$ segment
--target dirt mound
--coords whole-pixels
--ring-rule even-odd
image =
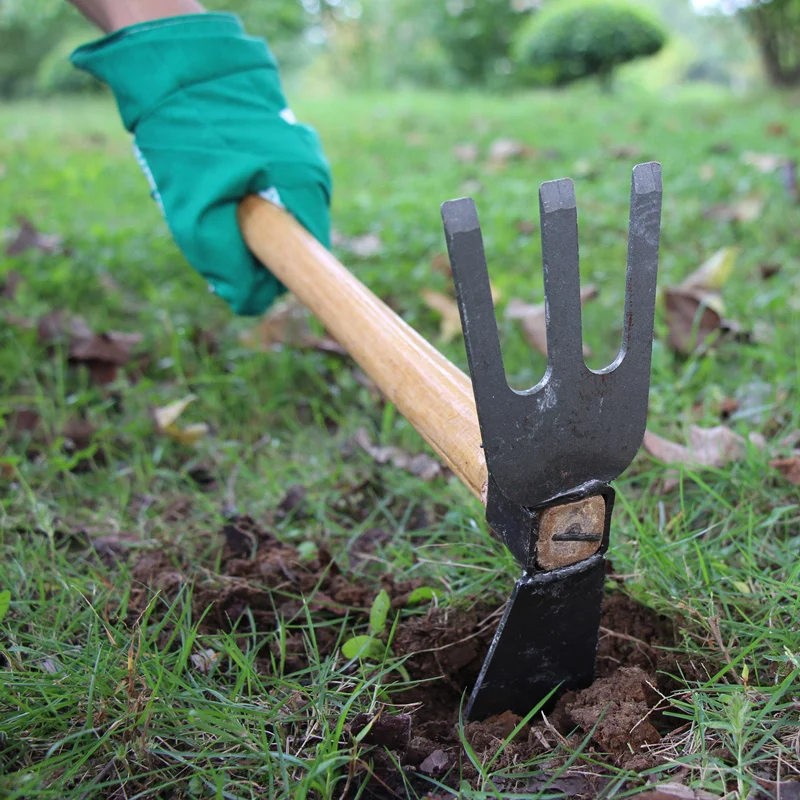
[[[618,592],[605,597],[597,662],[597,680],[588,689],[564,694],[550,713],[521,728],[508,742],[522,718],[508,712],[481,722],[466,722],[463,734],[480,760],[494,759],[494,769],[518,764],[565,744],[572,750],[591,732],[593,749],[609,754],[616,765],[642,768],[650,763],[646,748],[672,727],[659,706],[663,694],[674,688],[661,670],[675,671],[675,657],[666,650],[674,644],[673,623]],[[183,564],[160,553],[146,554],[133,568],[134,579],[170,598],[190,579],[193,583],[192,604],[204,630],[230,629],[251,620],[258,631],[273,630],[277,619],[296,620],[307,604],[316,621],[349,618],[348,626],[367,619],[374,595],[384,587],[397,610],[406,607],[409,594],[421,581],[396,581],[389,575],[369,582],[346,575],[323,546],[303,552],[281,541],[246,517],[241,517],[223,527],[224,543],[217,571],[196,571],[190,576]],[[392,701],[404,714],[384,714],[377,720],[359,714],[350,724],[353,735],[371,725],[363,743],[374,745],[375,774],[402,797],[403,782],[459,775],[468,780],[476,771],[467,758],[459,733],[460,709],[479,672],[504,609],[481,602],[468,608],[432,608],[425,614],[405,619],[398,625],[391,645],[393,653],[407,655],[404,665],[412,681],[407,688],[393,692]],[[288,636],[285,653],[287,672],[307,667],[303,637],[299,631]],[[339,643],[337,625],[322,626],[314,632],[321,657],[332,654]],[[572,794],[576,797],[596,793],[600,779],[583,769],[584,786]],[[151,592],[141,587],[141,602],[131,604],[133,614]],[[391,749],[404,767],[401,775],[387,751]]]

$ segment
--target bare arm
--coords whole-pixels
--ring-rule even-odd
[[[107,33],[130,25],[155,19],[181,15],[203,13],[205,9],[197,0],[69,0],[83,15]]]

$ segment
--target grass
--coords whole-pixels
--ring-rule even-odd
[[[11,609],[0,625],[0,794],[9,798],[281,797],[337,798],[353,792],[375,752],[344,734],[355,712],[392,706],[393,686],[405,680],[394,659],[363,671],[320,652],[320,636],[344,641],[358,631],[357,617],[322,618],[300,601],[295,615],[268,631],[242,622],[235,632],[210,631],[186,586],[175,595],[145,595],[131,568],[139,555],[156,553],[197,571],[196,586],[219,565],[220,531],[231,508],[271,524],[280,542],[324,544],[343,565],[357,536],[378,528],[390,534],[366,562],[346,573],[378,594],[380,573],[436,587],[446,607],[505,596],[515,575],[512,561],[487,535],[479,504],[455,480],[424,482],[345,446],[361,425],[381,444],[425,450],[412,428],[357,381],[347,361],[316,351],[253,352],[238,339],[254,322],[233,318],[186,266],[148,194],[110,102],[95,100],[9,105],[0,112],[0,227],[14,228],[17,214],[64,238],[68,250],[58,256],[29,251],[4,263],[24,276],[15,301],[2,300],[3,312],[30,319],[60,307],[82,315],[93,328],[142,332],[145,361],[104,391],[67,364],[64,351],[47,352],[30,329],[7,323],[0,331],[0,416],[23,407],[37,410],[45,433],[33,458],[9,432],[1,433],[0,589],[11,589]],[[676,284],[722,245],[741,248],[736,270],[724,290],[727,315],[759,334],[683,360],[671,353],[663,311],[656,323],[649,427],[680,442],[688,424],[717,425],[721,399],[738,397],[740,409],[728,422],[739,434],[765,434],[771,454],[780,455],[782,437],[800,428],[797,398],[800,273],[796,210],[776,173],[763,174],[740,160],[745,151],[793,155],[800,139],[800,115],[791,98],[704,94],[600,96],[581,88],[570,93],[491,97],[477,94],[303,97],[296,110],[319,129],[335,171],[334,227],[345,237],[378,233],[382,250],[365,260],[339,253],[363,280],[464,369],[463,344],[438,341],[438,319],[419,298],[423,288],[447,291],[447,279],[430,265],[443,248],[438,202],[467,192],[476,195],[494,284],[503,298],[542,299],[537,233],[519,233],[518,222],[536,222],[536,186],[545,179],[575,175],[581,223],[582,274],[599,287],[599,298],[585,308],[584,329],[595,368],[611,362],[619,344],[630,166],[653,157],[663,162],[665,191],[660,284]],[[628,594],[677,620],[682,659],[712,666],[705,679],[679,679],[670,710],[682,725],[661,743],[665,765],[658,774],[727,797],[745,800],[762,779],[786,778],[800,771],[797,685],[800,674],[800,497],[796,488],[768,466],[770,455],[750,445],[744,458],[722,469],[681,470],[679,487],[665,494],[660,488],[667,468],[642,454],[619,482],[610,556]],[[149,411],[191,393],[198,395],[185,418],[212,425],[213,433],[191,448],[156,433]],[[531,386],[544,371],[544,358],[530,351],[515,323],[500,319],[505,357],[513,386]],[[431,791],[468,798],[511,796],[495,778],[536,773],[538,765],[479,765],[478,778]],[[455,144],[476,143],[483,152],[498,137],[520,139],[541,155],[500,165],[462,163],[451,154]],[[755,194],[765,199],[757,221],[728,224],[702,216],[705,209]],[[80,416],[97,429],[87,454],[64,452],[63,426]],[[88,544],[98,536],[126,540],[128,561],[107,565]],[[273,513],[288,488],[305,486],[304,516]],[[644,779],[607,766],[617,796],[636,791]],[[286,670],[287,637],[304,641],[308,665]],[[560,765],[602,760],[585,742]],[[105,462],[90,471],[73,471],[80,458],[102,450]],[[190,476],[199,464],[217,480],[204,491]],[[762,282],[759,264],[780,264],[778,276]],[[424,543],[410,521],[425,513]],[[215,654],[213,670],[201,658],[208,649]]]

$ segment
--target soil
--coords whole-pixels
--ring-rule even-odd
[[[551,752],[551,767],[556,770],[568,756],[558,756],[560,743],[576,748],[591,731],[590,751],[603,754],[617,766],[639,770],[659,763],[647,750],[671,729],[670,718],[663,715],[664,696],[675,688],[666,672],[695,671],[664,648],[674,645],[673,623],[621,593],[611,593],[604,600],[595,682],[585,690],[564,693],[550,713],[518,731],[511,743],[501,747],[522,720],[510,711],[482,722],[466,722],[463,734],[480,760],[495,758],[493,769],[511,766]],[[132,568],[138,584],[130,611],[134,617],[156,590],[169,599],[189,580],[193,581],[192,606],[206,633],[254,623],[258,631],[273,630],[278,616],[291,622],[309,608],[315,621],[315,635],[321,656],[331,655],[338,644],[341,625],[324,623],[348,618],[348,627],[365,620],[379,587],[388,591],[394,609],[405,609],[409,595],[421,581],[397,581],[387,574],[373,582],[345,574],[324,547],[302,554],[244,516],[225,525],[219,571],[191,572],[161,552],[146,553]],[[458,729],[459,711],[465,695],[476,679],[503,610],[480,601],[468,608],[432,607],[425,613],[400,620],[391,645],[393,652],[410,654],[404,664],[415,686],[392,694],[393,707],[374,719],[359,713],[349,724],[353,736],[372,723],[363,743],[373,746],[373,778],[364,797],[405,797],[409,783],[424,795],[431,785],[426,778],[467,780],[477,775],[463,748]],[[561,776],[570,786],[567,797],[595,797],[605,781],[601,768],[583,763],[579,776]],[[298,671],[307,666],[304,638],[298,630],[287,638],[285,671]],[[534,791],[542,776],[505,787],[515,791]],[[265,653],[262,664],[269,670],[269,653]]]

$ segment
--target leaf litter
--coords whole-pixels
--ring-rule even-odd
[[[687,356],[696,351],[706,349],[724,333],[738,330],[738,324],[723,319],[724,307],[722,299],[722,289],[732,274],[739,254],[738,247],[724,247],[717,251],[679,285],[665,288],[663,294],[670,345],[680,355]]]
[[[546,307],[544,303],[536,304],[528,304],[516,298],[511,298],[508,303],[505,312],[505,319],[520,320],[525,337],[529,345],[542,354],[547,356]],[[581,306],[598,296],[598,289],[592,285],[588,285],[581,288],[580,293]],[[585,358],[591,357],[591,350],[584,342],[583,353]]]
[[[127,364],[132,359],[132,351],[143,341],[143,336],[137,332],[122,332],[112,331],[97,333],[92,330],[83,318],[61,310],[54,310],[40,317],[36,325],[39,339],[42,344],[53,346],[66,343],[69,363],[86,367],[93,381],[101,385],[109,384],[116,379],[119,368]]]

